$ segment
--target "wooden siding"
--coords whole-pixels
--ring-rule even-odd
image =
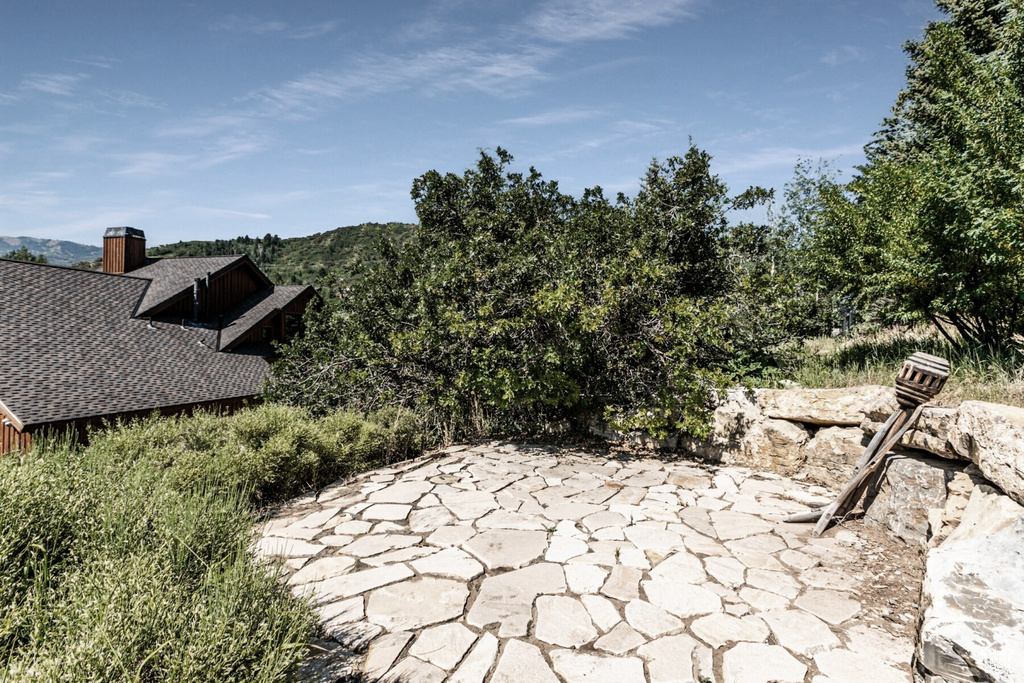
[[[209,316],[222,314],[234,308],[247,297],[265,288],[265,283],[261,281],[246,267],[239,266],[213,277],[208,295],[205,291],[205,285],[201,288],[200,305],[201,315]]]
[[[20,432],[11,424],[7,420],[0,422],[0,455],[15,451],[28,451],[31,445],[31,434]]]
[[[78,420],[38,425],[33,425],[23,433],[19,433],[13,426],[3,425],[0,429],[0,455],[18,450],[29,451],[34,434],[47,433],[59,433],[71,430],[79,443],[87,446],[89,431],[102,428],[105,421],[112,423],[118,420],[127,421],[137,418],[144,418],[157,411],[161,416],[184,414],[190,415],[198,409],[219,409],[222,414],[230,414],[245,407],[259,404],[262,399],[258,396],[252,396],[175,406],[86,418]]]
[[[104,273],[121,274],[131,271],[145,264],[145,239],[132,235],[115,237],[104,237],[102,261],[102,269]]]
[[[200,280],[199,293],[199,321],[212,321],[214,317],[224,313],[237,306],[247,297],[265,288],[266,284],[261,281],[244,265],[238,265],[225,272],[211,277],[209,292],[205,277]],[[156,314],[189,320],[193,319],[193,290],[191,286],[187,291],[159,310]]]
[[[284,307],[266,318],[258,324],[248,333],[239,339],[231,348],[250,342],[256,343],[270,341],[276,341],[281,342],[285,341],[285,314],[303,315],[310,301],[315,295],[312,290],[308,290]],[[270,339],[264,339],[261,332],[265,328],[270,328]]]

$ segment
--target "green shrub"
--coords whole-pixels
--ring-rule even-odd
[[[223,491],[241,491],[255,503],[264,504],[321,486],[375,464],[384,464],[422,450],[425,442],[419,419],[409,410],[390,408],[366,415],[341,410],[316,419],[302,408],[267,403],[223,417],[207,412],[164,418],[153,417],[93,433],[91,448],[108,452],[110,462],[119,467],[135,466],[144,461],[178,490],[185,491],[207,488]]]
[[[0,459],[0,681],[65,682],[102,681],[198,683],[227,681],[267,683],[291,681],[316,627],[312,609],[283,590],[277,576],[248,553],[257,506],[333,480],[337,476],[406,456],[423,445],[417,418],[406,411],[389,410],[366,417],[353,413],[338,413],[314,420],[300,409],[264,404],[226,417],[202,412],[191,417],[149,418],[96,431],[88,448],[75,449],[68,441],[39,440],[30,455]]]
[[[532,167],[528,173],[512,172],[512,156],[498,147],[494,156],[482,151],[474,167],[460,174],[431,171],[414,180],[412,192],[419,220],[411,241],[403,245],[381,240],[376,261],[318,311],[307,312],[306,333],[286,347],[266,392],[269,398],[322,411],[344,407],[370,411],[397,404],[424,414],[431,432],[447,440],[488,432],[537,433],[562,423],[584,428],[598,416],[621,428],[698,433],[706,432],[716,389],[726,384],[731,318],[726,293],[730,283],[722,251],[727,209],[748,207],[768,197],[762,190],[729,199],[725,185],[710,171],[710,155],[692,146],[684,156],[651,163],[634,198],[607,199],[600,188],[588,189],[580,199],[566,195]]]

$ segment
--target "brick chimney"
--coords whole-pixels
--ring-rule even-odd
[[[130,227],[112,227],[106,229],[103,241],[102,270],[106,273],[120,274],[129,272],[145,264],[145,236],[143,231]]]

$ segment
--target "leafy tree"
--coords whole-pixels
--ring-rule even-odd
[[[921,41],[906,45],[912,62],[893,113],[869,149],[869,162],[846,187],[825,184],[820,195],[828,213],[815,237],[813,252],[824,274],[863,303],[875,302],[888,319],[924,318],[933,322],[953,342],[1002,346],[1024,331],[1024,142],[1024,17],[1016,3],[993,0],[942,0],[936,4],[948,15],[945,21],[930,23]]]
[[[336,288],[338,300],[307,320],[308,333],[286,349],[267,391],[276,399],[327,406],[345,405],[368,409],[391,402],[426,410],[449,436],[487,430],[534,431],[566,419],[580,427],[600,415],[619,428],[700,433],[706,429],[715,390],[724,384],[729,331],[727,263],[721,249],[729,200],[725,187],[710,171],[710,156],[694,147],[683,157],[650,164],[637,197],[609,201],[597,187],[577,199],[566,195],[532,167],[527,175],[510,171],[511,155],[499,148],[493,156],[482,152],[475,166],[461,174],[429,172],[414,181],[412,193],[420,221],[409,244],[382,239],[377,257],[354,282]]]
[[[41,253],[37,255],[30,252],[28,248],[24,245],[19,248],[21,249],[13,250],[0,256],[0,258],[24,261],[34,263],[47,264],[48,262],[45,255]]]

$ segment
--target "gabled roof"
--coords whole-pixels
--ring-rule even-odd
[[[275,286],[249,296],[225,316],[221,334],[220,350],[228,350],[251,330],[273,314],[308,293],[312,297],[316,291],[309,285],[289,285],[287,286]]]
[[[258,393],[270,366],[260,356],[220,353],[215,350],[217,331],[133,318],[133,313],[146,295],[151,282],[131,275],[116,275],[0,259],[0,401],[19,427],[98,416],[252,396]]]
[[[205,278],[207,274],[214,276],[236,267],[248,267],[255,276],[268,287],[272,284],[254,263],[244,255],[205,257],[148,259],[147,264],[128,273],[132,277],[150,279],[152,282],[143,299],[136,314],[140,316],[152,315],[167,303],[190,291],[196,278]]]

